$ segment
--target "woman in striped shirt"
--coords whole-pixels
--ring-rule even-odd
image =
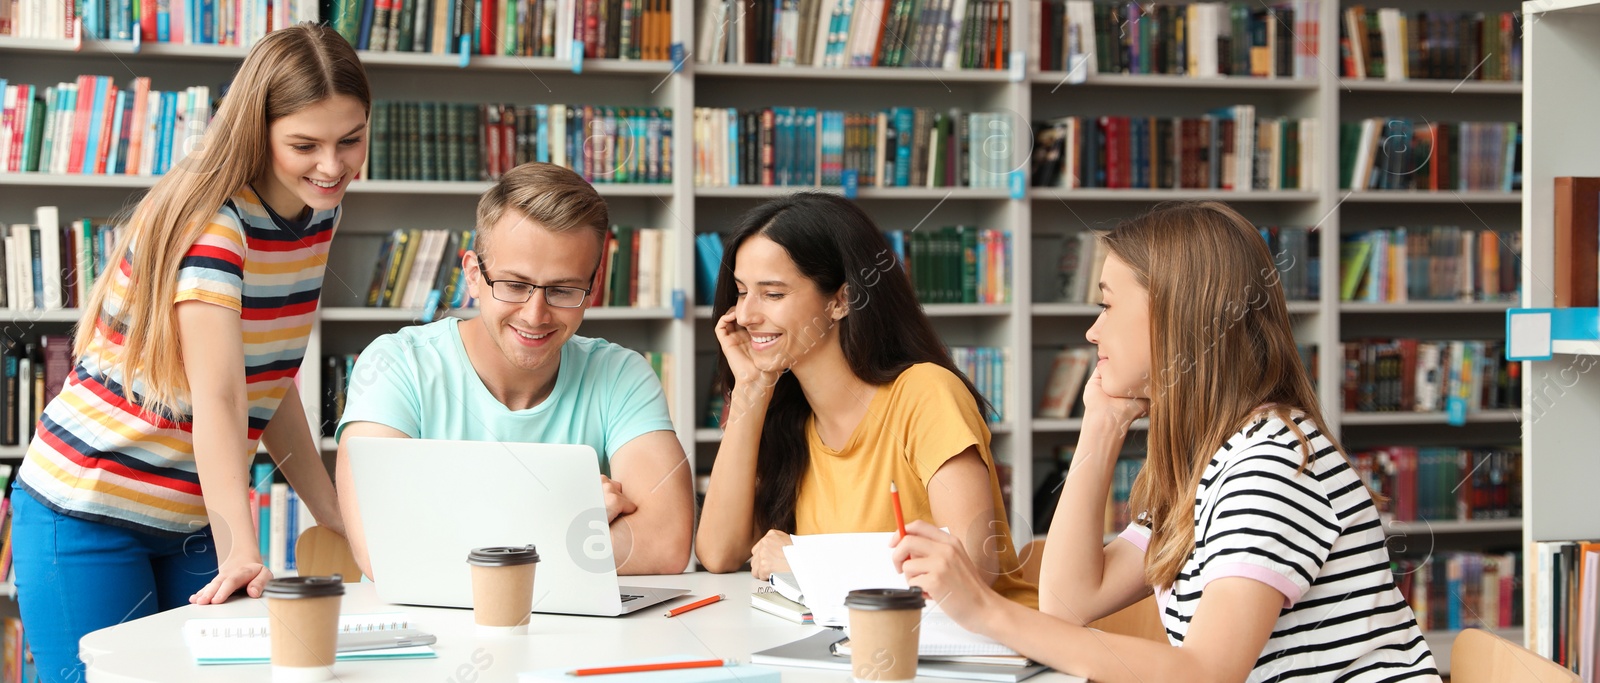
[[[1439,679],[1432,655],[1390,574],[1385,537],[1372,496],[1325,428],[1313,387],[1299,357],[1276,267],[1262,237],[1248,221],[1221,202],[1163,205],[1103,236],[1110,248],[1098,286],[1105,296],[1101,314],[1086,336],[1098,349],[1099,362],[1085,389],[1083,426],[1044,551],[1037,613],[996,598],[972,569],[957,539],[919,522],[897,543],[894,558],[911,584],[921,587],[961,624],[1059,670],[1097,681],[1382,681]],[[1131,503],[1142,519],[1102,548],[1103,513],[1116,459],[1133,420],[1149,414],[1148,458],[1135,484]],[[1169,644],[1089,630],[1083,625],[1135,603],[1154,590]]]
[[[250,51],[202,139],[176,145],[190,150],[132,211],[117,259],[95,285],[77,328],[74,368],[60,394],[45,407],[17,479],[12,532],[21,616],[43,681],[82,680],[77,641],[93,630],[189,603],[221,603],[239,589],[256,598],[270,577],[251,520],[246,474],[260,441],[322,525],[343,533],[336,496],[294,385],[318,305],[329,241],[338,222],[343,193],[364,162],[370,94],[364,70],[351,46],[332,29],[304,24],[269,33]]]

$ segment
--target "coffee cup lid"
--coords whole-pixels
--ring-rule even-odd
[[[844,604],[851,609],[872,611],[881,610],[920,610],[925,606],[925,600],[921,590],[916,588],[902,589],[882,588],[884,589],[861,589],[849,591]]]
[[[277,578],[270,580],[263,592],[264,597],[279,599],[316,598],[344,595],[345,591],[342,575],[335,574],[330,576],[308,576]]]
[[[514,566],[539,563],[540,557],[534,545],[530,544],[522,547],[486,547],[470,550],[467,561],[471,565],[489,567]]]

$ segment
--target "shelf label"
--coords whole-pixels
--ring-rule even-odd
[[[1538,361],[1549,360],[1552,356],[1554,342],[1558,340],[1581,341],[1600,341],[1600,308],[1519,308],[1508,310],[1506,314],[1506,349],[1505,356],[1508,361]]]
[[[140,51],[142,46],[142,30],[136,25],[132,33],[132,52],[137,55]]]
[[[1024,199],[1025,187],[1025,178],[1022,169],[1013,169],[1009,174],[1008,183],[1011,199],[1016,200]]]
[[[458,50],[459,58],[458,67],[466,69],[469,65],[471,54],[471,35],[461,35],[459,42]]]
[[[1088,68],[1088,55],[1082,54],[1074,54],[1069,57],[1068,64],[1068,70],[1066,82],[1070,84],[1082,84],[1087,82]]]
[[[684,290],[680,288],[672,290],[672,296],[673,318],[680,320],[685,319],[688,313],[687,298]]]
[[[685,50],[682,42],[673,42],[670,48],[670,58],[674,65],[673,70],[674,72],[678,71],[681,66],[685,61]]]
[[[584,55],[584,41],[580,40],[574,40],[572,47],[572,70],[574,74],[582,74]]]
[[[1020,50],[1016,50],[1011,53],[1010,61],[1009,78],[1010,82],[1020,82],[1024,81],[1026,72],[1026,53]]]
[[[1450,396],[1447,400],[1446,410],[1447,424],[1458,427],[1466,425],[1467,405],[1465,398],[1458,396]]]
[[[858,193],[858,170],[854,169],[845,169],[842,176],[843,196],[847,199],[856,200]]]
[[[73,18],[73,51],[81,51],[83,43],[83,36],[84,30],[81,16]]]

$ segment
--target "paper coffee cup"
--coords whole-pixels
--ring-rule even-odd
[[[473,549],[469,553],[467,561],[471,565],[474,619],[480,635],[525,633],[531,615],[535,571],[540,558],[534,545],[521,547],[489,547]]]
[[[849,612],[851,662],[853,679],[865,683],[894,683],[912,680],[916,675],[921,615],[925,601],[920,589],[867,589],[850,591],[845,602]]]
[[[263,593],[269,614],[272,674],[275,683],[297,683],[329,680],[333,678],[332,667],[335,661],[341,600],[345,591],[342,576],[336,574],[332,576],[311,576],[274,579],[268,583]]]

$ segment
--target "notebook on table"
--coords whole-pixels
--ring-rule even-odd
[[[186,621],[183,630],[184,639],[198,665],[270,663],[271,654],[270,625],[268,617],[193,619]],[[416,627],[405,612],[340,615],[339,626],[341,635],[367,634],[375,632],[400,632]],[[337,661],[434,658],[438,655],[431,646],[419,646],[337,652]]]
[[[751,656],[751,663],[772,666],[786,666],[850,671],[851,658],[834,654],[834,645],[846,637],[840,631],[830,629],[822,631],[806,638],[756,653]],[[994,683],[1016,683],[1047,670],[1044,665],[1010,666],[918,660],[917,673],[919,677],[945,678],[987,681]]]

